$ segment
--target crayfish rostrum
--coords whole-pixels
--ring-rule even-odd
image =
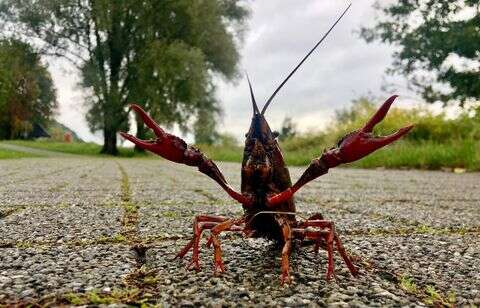
[[[247,237],[263,237],[274,240],[283,246],[281,254],[281,283],[290,283],[289,258],[294,240],[314,242],[316,252],[321,247],[326,248],[328,259],[326,279],[330,279],[334,273],[333,253],[337,250],[352,274],[357,274],[357,270],[343,247],[332,221],[325,220],[321,214],[316,214],[303,221],[297,221],[295,214],[294,194],[307,183],[327,173],[329,169],[345,163],[354,162],[391,143],[405,135],[413,126],[407,126],[388,136],[376,137],[372,132],[375,125],[383,120],[396,97],[393,96],[386,100],[365,126],[343,137],[336,146],[323,152],[320,157],[314,159],[303,174],[293,185],[277,140],[278,135],[271,130],[265,118],[265,111],[278,91],[323,40],[347,11],[346,9],[330,29],[280,85],[266,103],[261,112],[257,106],[250,81],[247,76],[253,108],[253,117],[246,138],[241,173],[241,192],[237,192],[229,185],[216,164],[195,147],[187,145],[181,138],[166,132],[138,105],[130,105],[148,127],[152,129],[156,136],[155,140],[146,141],[122,132],[122,136],[140,147],[173,162],[194,166],[218,183],[226,192],[231,197],[243,206],[244,215],[238,218],[204,215],[195,216],[193,227],[193,237],[189,242],[175,257],[182,258],[192,249],[191,267],[196,270],[200,270],[199,257],[199,245],[203,230],[210,230],[211,235],[206,246],[214,245],[214,267],[216,274],[225,271],[222,256],[219,234],[223,232],[241,232]]]

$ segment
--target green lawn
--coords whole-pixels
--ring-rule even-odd
[[[480,142],[462,140],[464,141],[453,141],[446,144],[441,144],[433,142],[411,143],[413,142],[400,142],[365,158],[354,164],[354,166],[364,168],[384,167],[389,168],[399,168],[422,169],[437,170],[443,168],[463,168],[472,171],[480,171]]]
[[[40,155],[15,151],[0,148],[0,159],[15,159],[20,158],[35,157],[39,157]]]
[[[57,152],[80,155],[88,155],[95,156],[100,155],[101,147],[100,145],[93,143],[70,143],[56,142],[45,140],[32,141],[18,140],[14,140],[6,142],[11,144],[39,149],[47,150]],[[119,147],[119,157],[131,157],[135,155],[133,148],[123,148]]]
[[[419,142],[401,141],[380,150],[349,166],[357,168],[375,168],[382,167],[396,169],[404,168],[437,170],[443,168],[464,168],[470,171],[480,171],[480,142],[471,140],[462,140],[446,143],[437,143],[432,141],[424,142]],[[291,148],[288,143],[285,146],[284,157],[287,164],[293,166],[297,166],[308,165],[312,159],[318,157],[327,146],[312,144]],[[206,146],[200,146],[213,160],[233,161],[238,162],[242,160],[243,149],[239,147],[235,148],[230,148]]]
[[[397,169],[401,168],[437,170],[443,168],[464,168],[470,171],[480,171],[480,141],[466,140],[459,140],[446,143],[439,143],[432,141],[417,142],[409,141],[400,141],[376,152],[353,164],[349,167],[362,168],[376,168],[381,167]],[[303,140],[300,145],[297,140],[295,144],[287,142],[279,144],[284,149],[284,156],[287,164],[291,166],[299,166],[308,165],[313,158],[318,157],[326,146],[319,140]],[[68,144],[59,142],[41,141],[9,141],[8,143],[27,147],[80,155],[99,156],[101,146],[93,143],[74,143]],[[211,158],[216,161],[241,162],[243,155],[243,148],[239,146],[212,146],[200,145],[199,147]],[[38,156],[32,154],[0,149],[0,158],[16,158]],[[155,157],[152,155],[135,153],[132,148],[119,148],[120,157]]]

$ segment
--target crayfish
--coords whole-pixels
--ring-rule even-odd
[[[265,112],[279,90],[325,38],[346,12],[348,7],[323,37],[301,61],[274,92],[260,112],[256,102],[250,81],[247,75],[253,110],[253,115],[249,130],[246,135],[245,145],[241,171],[241,193],[230,186],[216,164],[198,149],[189,145],[182,139],[166,132],[138,105],[131,105],[131,109],[135,111],[156,136],[155,140],[141,140],[131,135],[121,132],[122,136],[142,148],[173,162],[193,166],[218,183],[227,194],[243,206],[244,216],[236,218],[207,215],[199,215],[194,218],[193,229],[193,237],[175,258],[183,258],[191,249],[193,257],[189,266],[198,271],[200,267],[199,261],[200,241],[204,230],[211,230],[207,246],[213,245],[215,274],[225,272],[219,236],[222,232],[242,232],[245,237],[261,237],[271,239],[282,245],[281,258],[281,283],[291,283],[289,258],[294,240],[314,242],[316,253],[320,247],[326,248],[328,261],[326,276],[327,281],[334,275],[334,250],[338,251],[352,275],[356,275],[358,271],[343,246],[332,221],[325,220],[321,214],[316,214],[303,221],[297,221],[295,214],[294,194],[307,183],[327,173],[329,169],[339,165],[356,161],[402,137],[412,129],[413,125],[407,126],[388,136],[378,137],[373,135],[373,127],[384,119],[396,97],[390,96],[363,127],[343,137],[335,147],[326,150],[317,158],[313,159],[303,174],[293,185],[277,140],[278,133],[272,132],[265,118]]]

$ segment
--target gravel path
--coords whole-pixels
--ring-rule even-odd
[[[293,285],[282,287],[279,282],[280,250],[268,241],[226,234],[221,240],[227,271],[222,277],[213,277],[212,251],[202,245],[201,264],[203,269],[198,273],[186,270],[190,254],[183,261],[171,261],[172,257],[186,244],[192,233],[192,221],[195,214],[215,214],[235,217],[242,214],[241,207],[233,202],[209,179],[191,168],[155,159],[113,159],[60,156],[56,157],[0,161],[0,305],[25,304],[57,305],[62,304],[138,304],[142,302],[161,305],[208,306],[234,305],[295,306],[384,306],[467,305],[480,306],[480,173],[458,174],[439,172],[337,169],[310,184],[296,196],[298,210],[304,217],[319,211],[328,219],[334,221],[347,249],[353,257],[361,275],[353,278],[337,256],[336,265],[337,281],[325,281],[326,262],[325,253],[313,254],[310,247],[297,247],[291,257]],[[223,163],[219,165],[234,187],[239,187],[239,164]],[[292,168],[292,178],[297,179],[303,168]]]

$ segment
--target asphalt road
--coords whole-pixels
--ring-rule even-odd
[[[326,254],[313,255],[310,247],[297,247],[291,257],[293,285],[281,287],[279,280],[280,250],[268,241],[227,235],[221,239],[227,271],[222,277],[213,277],[212,250],[203,245],[201,257],[202,271],[196,273],[186,269],[190,254],[182,261],[171,261],[172,256],[191,238],[193,217],[198,214],[212,214],[238,217],[243,210],[209,179],[192,168],[154,159],[119,159],[87,158],[68,156],[0,161],[0,305],[38,303],[46,305],[100,303],[145,303],[178,306],[262,305],[301,306],[333,305],[344,306],[426,305],[433,304],[480,305],[480,173],[457,174],[441,172],[337,169],[311,183],[296,196],[297,210],[304,217],[319,211],[329,220],[334,221],[346,248],[352,255],[361,274],[354,279],[336,255],[336,280],[325,282]],[[239,164],[223,163],[219,165],[234,187],[239,187]],[[292,178],[298,178],[303,168],[291,168]]]

